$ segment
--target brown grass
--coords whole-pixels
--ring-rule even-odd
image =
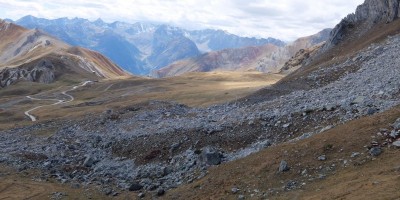
[[[385,147],[382,155],[376,158],[367,157],[365,145],[370,145],[380,128],[388,128],[400,115],[400,106],[387,112],[370,117],[355,120],[310,138],[294,143],[286,143],[278,145],[236,161],[212,168],[207,176],[191,184],[183,186],[168,193],[165,199],[237,199],[239,194],[243,194],[246,198],[250,198],[250,194],[255,194],[256,199],[265,199],[258,194],[267,193],[269,188],[274,188],[280,193],[268,195],[268,199],[394,199],[400,198],[400,192],[397,186],[400,182],[400,162],[397,156],[400,150]],[[328,174],[327,178],[310,181],[306,178],[300,178],[306,185],[300,189],[293,191],[283,191],[281,187],[291,180],[299,180],[302,169],[317,169],[321,166],[331,166],[335,163],[336,169]],[[286,160],[291,167],[290,171],[282,174],[276,173],[281,160]],[[363,153],[359,158],[350,158],[353,151]],[[323,162],[315,159],[322,154],[326,155],[328,160]],[[236,187],[242,189],[240,193],[232,195],[231,188]],[[348,160],[350,164],[345,168],[341,159]],[[309,170],[309,174],[319,175]],[[260,193],[253,192],[256,188]]]
[[[70,103],[47,107],[36,110],[31,114],[37,116],[40,121],[53,120],[60,118],[73,118],[92,113],[101,113],[108,109],[118,109],[128,107],[151,100],[175,101],[181,103],[191,106],[205,106],[232,101],[247,95],[261,88],[273,84],[279,80],[284,76],[271,74],[264,74],[257,72],[212,72],[208,73],[191,73],[184,76],[171,78],[161,79],[133,78],[118,80],[112,80],[97,82],[68,93],[75,97],[74,101]],[[5,107],[0,110],[0,130],[5,129],[23,124],[30,124],[29,119],[24,115],[24,111],[37,106],[55,103],[47,101],[32,101],[26,98],[27,95],[43,97],[50,96],[55,93],[59,93],[78,84],[78,83],[67,78],[50,85],[22,82],[5,89],[0,89],[0,103],[8,103],[11,105]],[[14,120],[10,123],[10,118],[19,119]]]

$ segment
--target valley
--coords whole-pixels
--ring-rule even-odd
[[[355,11],[344,18],[332,29],[325,29],[314,35],[300,38],[288,44],[273,40],[242,38],[219,31],[190,31],[166,25],[106,23],[101,20],[91,21],[78,18],[49,20],[29,16],[17,21],[49,28],[55,22],[71,27],[67,29],[57,28],[52,31],[72,41],[71,34],[91,35],[89,45],[99,41],[116,45],[106,51],[114,50],[124,41],[153,40],[150,48],[148,41],[141,41],[138,49],[122,45],[125,53],[130,52],[130,62],[143,56],[156,68],[134,69],[143,72],[152,72],[153,78],[132,74],[101,53],[66,43],[37,29],[27,29],[8,21],[0,20],[0,115],[0,198],[22,199],[240,199],[399,199],[400,193],[397,186],[400,182],[400,72],[400,1],[366,0]],[[205,42],[212,40],[221,45],[235,48],[222,49]],[[199,55],[199,42],[203,50],[215,48],[215,50]],[[145,55],[135,55],[140,48]],[[253,45],[236,48],[249,42]],[[114,28],[112,33],[105,31]]]
[[[263,74],[259,72],[248,72],[244,73],[234,72],[211,72],[209,73],[193,73],[177,78],[154,79],[144,78],[127,78],[123,80],[108,80],[92,82],[83,85],[78,83],[73,84],[69,83],[70,86],[64,86],[65,83],[56,83],[52,85],[46,85],[34,84],[33,90],[23,90],[28,83],[21,82],[12,87],[6,88],[0,91],[1,99],[1,107],[0,115],[5,117],[0,117],[0,127],[10,127],[9,119],[19,119],[17,124],[26,123],[26,118],[24,115],[26,109],[35,116],[42,121],[53,119],[81,117],[90,113],[102,113],[109,109],[118,109],[153,100],[170,101],[178,102],[190,106],[203,107],[235,100],[242,98],[251,93],[259,89],[275,83],[281,79],[284,75],[274,74]],[[73,89],[74,85],[78,85],[81,87]]]

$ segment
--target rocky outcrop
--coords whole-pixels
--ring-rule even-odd
[[[6,87],[20,80],[43,83],[52,83],[55,79],[55,73],[54,75],[55,68],[53,64],[49,61],[45,60],[41,60],[36,66],[31,69],[30,70],[22,67],[18,68],[6,68],[1,71],[0,72],[0,87]]]
[[[308,62],[309,58],[316,54],[320,49],[323,45],[325,43],[321,43],[319,44],[309,48],[304,49],[300,49],[296,54],[285,63],[280,72],[282,73],[297,69],[299,67],[306,65]]]
[[[363,24],[363,26],[360,30],[360,36],[368,30],[375,24],[380,23],[389,23],[395,20],[400,17],[400,8],[399,6],[400,0],[366,0],[362,5],[358,6],[355,13],[350,14],[341,21],[332,31],[329,39],[324,47],[324,51],[340,43],[344,38],[352,29],[358,25]]]

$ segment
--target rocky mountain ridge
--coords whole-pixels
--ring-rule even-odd
[[[374,24],[383,23],[389,23],[395,20],[400,17],[400,1],[396,0],[366,0],[364,4],[358,6],[355,13],[350,14],[346,17],[338,24],[335,27],[332,31],[330,37],[327,42],[324,48],[325,50],[331,48],[339,43],[345,38],[347,34],[351,32],[358,35],[358,37],[362,36],[365,32],[369,30]],[[353,30],[358,26],[362,26],[364,28],[357,30]]]
[[[14,24],[2,20],[0,23],[0,36],[1,40],[0,45],[0,67],[1,87],[5,87],[20,80],[30,81],[44,83],[51,83],[61,76],[67,71],[75,71],[76,77],[85,76],[92,78],[113,78],[121,76],[129,76],[129,74],[117,66],[100,54],[89,50],[77,47],[72,47],[54,38],[39,30],[29,30]]]

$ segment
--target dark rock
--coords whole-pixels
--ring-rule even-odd
[[[157,195],[159,196],[163,196],[165,194],[165,190],[161,188],[159,190],[158,188]]]
[[[103,191],[104,194],[107,195],[107,196],[112,194],[113,190],[110,188],[105,188]]]
[[[86,157],[86,158],[83,164],[83,166],[88,167],[92,167],[95,162],[95,158],[94,160],[93,156],[89,155],[87,156]]]
[[[140,198],[144,198],[145,196],[145,194],[143,193],[139,193],[138,196]]]
[[[222,156],[220,152],[218,152],[218,150],[208,147],[207,147],[205,148],[204,148],[202,157],[206,163],[206,164],[211,165],[218,165],[220,164],[222,160],[221,158]]]
[[[137,183],[132,183],[129,187],[129,191],[138,191],[142,189],[143,187],[143,186]]]
[[[378,112],[378,109],[374,108],[370,108],[367,110],[367,114],[370,115],[372,115]]]
[[[378,156],[382,153],[382,149],[379,147],[375,147],[371,148],[369,152],[370,154],[370,155],[374,156]]]
[[[280,163],[278,171],[280,172],[284,172],[289,170],[290,169],[287,162],[283,160],[280,162]]]
[[[292,190],[296,188],[297,184],[297,182],[295,181],[289,180],[291,181],[287,181],[289,182],[285,185],[285,189],[288,190]]]

